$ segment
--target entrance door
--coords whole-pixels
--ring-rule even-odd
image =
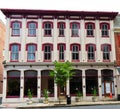
[[[62,88],[58,87],[58,96],[66,96],[66,86]]]
[[[110,81],[106,81],[104,84],[105,89],[104,92],[105,96],[109,96],[110,94],[111,92],[112,94],[112,82]]]

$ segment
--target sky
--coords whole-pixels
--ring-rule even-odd
[[[0,0],[0,8],[17,9],[32,9],[49,10],[65,10],[82,11],[102,11],[115,12],[119,12],[120,14],[120,0]],[[5,17],[2,13],[1,11],[0,14],[0,18],[4,23],[5,21]]]

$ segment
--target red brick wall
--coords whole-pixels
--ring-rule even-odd
[[[115,41],[116,53],[116,60],[117,66],[120,66],[120,33],[115,33]]]
[[[2,80],[3,82],[3,67],[2,63],[4,59],[3,54],[4,45],[5,37],[5,25],[0,19],[0,94],[2,94],[2,89],[3,85]]]

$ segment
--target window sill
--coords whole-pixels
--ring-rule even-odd
[[[18,62],[18,60],[10,60],[10,62]]]
[[[73,35],[70,37],[79,37],[79,35]]]
[[[80,60],[72,60],[72,62],[80,62]]]
[[[103,38],[109,38],[109,36],[100,36]]]
[[[19,37],[21,35],[10,35],[13,37]]]
[[[64,35],[60,35],[57,37],[66,37]]]
[[[88,35],[85,37],[91,38],[95,37],[91,35],[92,36]]]
[[[35,60],[27,60],[27,62],[35,62]]]
[[[45,60],[42,62],[53,62],[50,60]]]
[[[36,35],[28,35],[28,37],[36,37]]]
[[[110,62],[110,60],[103,60],[103,62]]]
[[[44,35],[44,37],[52,37],[52,35]]]
[[[88,62],[95,62],[95,60],[88,60]]]

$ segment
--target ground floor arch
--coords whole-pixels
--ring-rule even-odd
[[[22,101],[24,101],[27,97],[27,92],[30,88],[33,94],[33,98],[42,99],[43,97],[43,90],[46,89],[48,90],[49,94],[49,99],[54,100],[58,100],[58,88],[56,84],[54,82],[54,78],[50,77],[50,72],[52,69],[53,68],[46,69],[45,67],[41,67],[41,69],[39,68],[33,68],[28,70],[24,69],[14,70],[8,70],[5,72],[3,84],[5,86],[3,89],[3,101],[7,100],[9,98],[18,98]],[[70,95],[73,98],[75,98],[77,91],[80,91],[81,92],[83,96],[83,100],[89,100],[89,98],[93,96],[92,94],[93,88],[96,88],[98,97],[101,101],[104,97],[108,97],[111,92],[112,94],[115,98],[117,94],[116,92],[117,88],[116,86],[115,69],[103,68],[98,69],[90,68],[82,68],[82,67],[73,70],[74,74],[72,78],[73,79],[68,80],[65,87],[65,91],[64,89],[66,95]],[[13,84],[12,88],[11,85],[11,84]],[[13,87],[17,87],[16,89]]]

